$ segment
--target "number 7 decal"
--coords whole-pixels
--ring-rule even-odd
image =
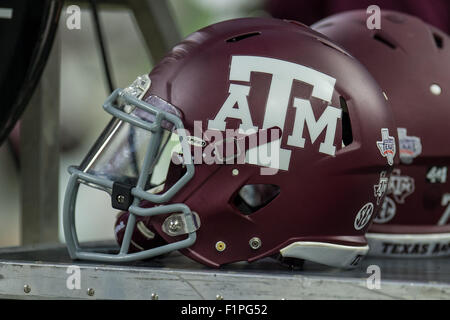
[[[442,199],[441,204],[443,206],[447,206],[447,207],[443,215],[440,219],[438,223],[438,225],[445,225],[449,219],[450,217],[450,194],[446,193],[448,194],[444,194]]]

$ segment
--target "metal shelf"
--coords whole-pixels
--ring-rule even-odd
[[[264,259],[255,263],[237,263],[218,269],[210,269],[190,260],[178,253],[174,253],[153,260],[124,264],[101,264],[72,261],[63,245],[31,246],[0,249],[0,298],[29,299],[146,299],[150,300],[157,295],[161,299],[216,299],[218,294],[227,300],[232,299],[360,299],[450,299],[450,258],[438,259],[401,260],[389,259],[365,259],[357,270],[344,271],[306,262],[302,270],[292,270],[271,259]],[[369,290],[367,286],[367,269],[368,265],[378,265],[381,270],[381,288]],[[80,289],[69,290],[66,285],[68,277],[67,268],[72,265],[78,266],[80,271]],[[96,243],[96,247],[105,246],[105,243]]]

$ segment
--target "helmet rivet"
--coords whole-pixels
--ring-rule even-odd
[[[430,86],[430,90],[432,94],[436,95],[440,95],[442,92],[442,91],[441,87],[437,84],[433,84]]]
[[[258,237],[254,237],[250,239],[249,244],[252,249],[255,250],[259,249],[262,245],[262,244],[261,240]]]
[[[216,296],[216,300],[224,300],[223,296],[219,294],[217,295]]]
[[[233,169],[232,171],[232,175],[235,176],[239,175],[239,170],[237,169]]]
[[[24,285],[24,292],[28,294],[29,293],[31,292],[31,287],[28,285]]]
[[[218,241],[215,245],[216,250],[220,252],[224,251],[226,248],[226,244],[222,241]]]
[[[92,288],[88,288],[87,291],[87,295],[92,296],[94,296],[95,292],[96,291]]]
[[[121,195],[118,195],[117,197],[117,201],[119,204],[123,204],[125,201],[125,196]]]
[[[159,296],[155,293],[152,293],[151,298],[151,300],[159,300]]]

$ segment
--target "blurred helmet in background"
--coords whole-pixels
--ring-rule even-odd
[[[446,34],[415,17],[398,12],[381,10],[381,29],[369,30],[366,26],[367,15],[365,11],[354,11],[335,15],[314,24],[313,29],[323,33],[344,47],[370,71],[388,97],[396,120],[401,164],[395,169],[391,177],[382,209],[376,218],[367,235],[371,249],[370,254],[378,256],[413,257],[441,256],[450,254],[450,182],[447,177],[450,163],[450,76],[450,39]]]

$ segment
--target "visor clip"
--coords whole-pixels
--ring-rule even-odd
[[[111,198],[112,206],[114,209],[123,210],[127,211],[129,207],[132,203],[134,199],[134,198],[131,193],[132,188],[134,188],[134,186],[132,186],[124,184],[118,182],[114,182],[112,189],[112,193]]]

